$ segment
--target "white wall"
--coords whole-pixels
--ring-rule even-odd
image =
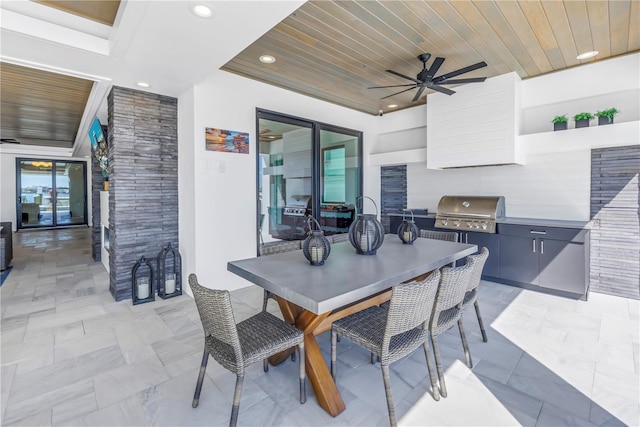
[[[27,145],[13,145],[3,144],[0,148],[0,221],[11,221],[14,232],[17,228],[16,207],[17,196],[16,189],[16,158],[50,159],[63,160],[83,161],[87,162],[87,158],[74,158],[70,156],[71,150],[67,149],[51,148]],[[87,182],[88,196],[90,192],[90,181],[91,177],[90,164],[87,163]],[[87,201],[88,217],[89,224],[91,224],[91,197],[89,196]]]
[[[372,139],[377,138],[378,117],[358,112],[224,72],[218,71],[205,81],[195,86],[193,90],[180,97],[179,101],[180,199],[180,242],[186,274],[194,272],[205,286],[223,289],[233,289],[249,285],[247,281],[226,271],[227,261],[253,257],[256,253],[256,231],[255,226],[256,204],[256,107],[363,131],[364,135],[364,157],[368,155]],[[250,155],[205,151],[204,127],[213,127],[250,133]],[[371,174],[365,167],[364,176],[364,194],[379,199],[379,173]],[[193,205],[189,201],[189,195],[182,192],[193,187]],[[193,158],[192,170],[188,170],[191,160],[182,158],[184,154]]]
[[[440,197],[446,194],[457,195],[505,195],[507,216],[575,220],[590,220],[590,147],[614,145],[618,142],[623,145],[640,143],[640,115],[638,111],[640,104],[640,53],[595,63],[523,81],[521,85],[522,106],[525,113],[524,124],[526,132],[543,132],[522,138],[526,161],[524,166],[515,165],[441,170],[427,170],[425,162],[408,164],[408,208],[426,208],[435,212]],[[565,109],[556,114],[607,109],[614,106],[622,110],[614,125],[595,128],[597,122],[592,122],[590,129],[571,129],[560,132],[551,132],[552,110],[559,106]],[[398,132],[404,127],[412,128],[415,115],[412,109],[389,114],[389,131]],[[381,126],[382,133],[388,126]],[[390,151],[386,148],[379,151]]]

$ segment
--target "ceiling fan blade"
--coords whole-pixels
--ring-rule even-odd
[[[431,89],[442,93],[448,95],[452,95],[456,93],[455,91],[436,85],[433,85],[429,87]]]
[[[487,66],[486,62],[482,61],[482,62],[477,63],[460,69],[434,78],[432,81],[437,84],[443,81],[456,76],[478,69]]]
[[[472,78],[460,79],[446,80],[439,83],[441,84],[460,84],[469,83],[484,82],[486,79],[486,77],[481,77],[479,78]]]
[[[434,61],[431,66],[427,72],[425,81],[431,81],[445,60],[445,58],[439,57],[437,57]]]
[[[416,102],[421,96],[425,88],[425,86],[421,86],[412,100],[412,102]]]
[[[414,84],[407,84],[403,85],[396,85],[384,86],[380,86],[368,87],[367,89],[385,88],[400,87],[417,86]]]
[[[399,94],[402,93],[406,92],[413,89],[417,87],[418,86],[414,86],[412,87],[399,92],[386,96],[379,99],[385,99]]]
[[[422,82],[416,79],[391,70],[386,70],[386,72],[390,73],[403,78],[413,81],[417,83],[422,83]]]

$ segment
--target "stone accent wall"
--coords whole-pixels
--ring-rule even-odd
[[[101,261],[101,224],[100,201],[100,193],[104,188],[104,181],[99,164],[91,151],[91,162],[90,162],[92,182],[91,189],[92,213],[92,254],[93,260],[97,262]]]
[[[592,150],[591,177],[591,216],[593,223],[591,234],[590,291],[631,298],[640,299],[640,185],[639,181],[640,169],[640,145],[599,149]]]
[[[131,270],[141,256],[154,259],[152,263],[155,267],[155,258],[160,250],[169,243],[178,248],[178,161],[177,126],[177,99],[170,97],[114,86],[108,97],[110,186],[109,202],[110,252],[110,291],[117,301],[131,298]]]
[[[389,213],[398,213],[399,209],[403,209],[407,207],[407,169],[406,165],[400,165],[396,166],[381,166],[381,221],[385,229],[385,233],[396,232],[396,230],[390,230],[390,224]]]

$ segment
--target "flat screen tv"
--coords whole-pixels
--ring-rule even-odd
[[[104,179],[108,179],[109,174],[108,161],[108,151],[107,142],[99,119],[96,116],[88,132],[93,153],[100,166]]]

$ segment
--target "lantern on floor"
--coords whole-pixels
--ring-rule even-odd
[[[401,241],[405,244],[411,244],[417,239],[419,232],[414,220],[413,212],[408,209],[403,209],[403,220],[399,227],[398,226],[397,234]],[[411,213],[411,220],[408,220],[405,216],[407,211]]]
[[[143,255],[134,266],[132,270],[132,299],[133,305],[154,301],[155,299],[153,284],[153,270],[151,264]]]
[[[310,215],[307,220],[309,231],[309,235],[302,243],[302,250],[304,255],[311,265],[323,265],[326,260],[329,256],[331,247],[329,242],[321,228],[317,220]],[[315,223],[318,229],[314,231],[311,219]]]
[[[165,299],[177,296],[182,294],[181,277],[182,279],[181,268],[181,257],[178,251],[170,243],[160,251],[157,257],[157,284],[158,296]]]
[[[356,219],[351,225],[349,229],[349,240],[356,250],[358,254],[369,255],[375,255],[378,248],[382,245],[384,238],[384,227],[377,218],[378,213],[377,206],[371,198],[364,196],[374,204],[376,210],[376,214],[358,214]],[[363,199],[361,196],[357,199]]]

